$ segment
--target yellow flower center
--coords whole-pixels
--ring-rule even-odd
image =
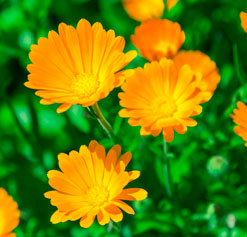
[[[71,88],[73,92],[81,98],[88,97],[95,93],[99,87],[99,82],[98,77],[92,74],[83,73],[79,73],[81,74],[78,74],[72,79]]]
[[[159,42],[154,46],[154,50],[157,51],[161,52],[163,53],[162,57],[164,56],[169,58],[174,56],[176,50],[175,49],[173,45],[172,46],[170,42],[161,41]],[[161,56],[162,55],[158,56],[161,57]]]
[[[93,206],[100,206],[107,201],[108,201],[109,191],[105,187],[101,185],[99,185],[92,187],[88,192],[88,199],[89,203]]]
[[[171,117],[177,110],[177,106],[174,100],[170,98],[157,98],[157,99],[153,101],[153,112],[159,116],[160,117]]]

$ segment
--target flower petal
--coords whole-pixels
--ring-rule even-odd
[[[116,197],[116,199],[129,200],[142,200],[146,198],[147,196],[147,191],[143,190],[145,189],[135,188],[127,188],[129,189],[124,189],[121,194]]]
[[[97,219],[100,225],[104,225],[109,223],[110,221],[110,216],[108,212],[107,212],[102,208],[97,215]]]
[[[84,228],[88,228],[92,225],[95,218],[95,217],[99,211],[99,208],[97,207],[95,207],[91,209],[86,215],[81,218],[80,222],[80,226]]]
[[[111,204],[112,205],[110,205],[106,207],[105,206],[105,211],[108,212],[108,213],[110,217],[114,222],[118,222],[122,221],[123,217],[123,214],[121,210],[116,206]]]
[[[115,200],[111,202],[116,205],[122,209],[124,211],[129,214],[130,214],[134,215],[135,213],[135,212],[132,207],[127,204],[126,203],[121,201],[122,200]]]

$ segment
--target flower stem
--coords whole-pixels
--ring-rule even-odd
[[[110,138],[114,141],[114,133],[112,128],[108,121],[106,120],[101,112],[100,107],[99,109],[98,103],[96,103],[91,107],[92,109],[94,114],[98,121],[109,137]]]
[[[107,232],[110,233],[111,232],[113,228],[113,223],[111,219],[110,222],[108,224],[107,228]]]
[[[166,190],[168,197],[171,197],[172,196],[172,192],[171,188],[170,179],[169,166],[167,152],[167,144],[165,140],[163,139],[164,142],[163,145],[164,158],[163,159],[164,164],[164,168],[165,184]]]

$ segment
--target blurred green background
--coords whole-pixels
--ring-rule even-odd
[[[23,83],[27,80],[26,66],[30,62],[28,56],[31,44],[36,43],[40,36],[47,36],[49,30],[57,30],[58,24],[62,22],[75,26],[82,17],[93,23],[97,21],[102,23],[105,29],[114,29],[117,35],[123,35],[126,40],[126,51],[135,48],[130,42],[130,37],[138,23],[128,17],[119,0],[0,0],[0,138],[0,186],[6,188],[18,203],[21,211],[21,220],[16,232],[19,237],[39,237],[122,236],[126,237],[137,236],[219,236],[223,237],[238,236],[242,237],[247,236],[247,150],[242,139],[233,132],[234,124],[229,116],[235,107],[238,100],[247,102],[247,35],[240,26],[239,11],[247,11],[247,0],[182,0],[169,12],[165,11],[163,17],[179,22],[186,35],[186,40],[182,48],[187,49],[200,50],[207,54],[217,63],[221,76],[221,81],[212,99],[203,106],[203,113],[196,118],[198,126],[189,129],[185,135],[176,134],[173,142],[167,146],[172,190],[172,198],[168,197],[165,188],[163,157],[163,137],[140,137],[138,128],[130,127],[126,120],[117,116],[120,109],[117,94],[121,89],[116,89],[105,99],[99,102],[105,116],[112,125],[124,152],[131,151],[134,157],[128,168],[141,170],[141,176],[132,186],[145,188],[149,193],[148,199],[133,203],[136,215],[124,215],[123,222],[102,227],[96,223],[89,229],[80,228],[78,221],[54,225],[49,222],[51,214],[56,210],[42,194],[52,188],[48,187],[46,172],[51,169],[57,169],[57,153],[80,149],[80,145],[89,143],[94,138],[108,149],[113,145],[95,119],[91,118],[81,106],[74,106],[63,114],[56,114],[57,105],[44,106],[39,104],[39,98],[35,96],[33,91],[24,87]],[[145,60],[138,56],[128,67],[144,66]]]

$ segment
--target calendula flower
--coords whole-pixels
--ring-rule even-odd
[[[166,5],[168,12],[170,10],[176,5],[179,0],[168,0],[166,1]]]
[[[188,64],[193,72],[202,74],[202,79],[198,87],[203,93],[203,101],[201,102],[205,102],[209,100],[212,96],[220,80],[220,76],[217,68],[215,62],[210,59],[207,55],[199,51],[187,51],[181,50],[174,58],[174,62],[177,68],[180,69],[183,65]]]
[[[197,122],[190,117],[201,113],[202,107],[199,105],[202,99],[202,94],[198,92],[197,87],[200,82],[201,78],[200,74],[195,74],[188,65],[184,65],[180,70],[177,70],[173,61],[164,58],[159,62],[146,63],[143,70],[141,67],[136,69],[134,74],[126,80],[122,87],[123,92],[119,93],[120,105],[125,108],[118,113],[122,117],[129,117],[128,123],[133,126],[141,126],[140,134],[144,136],[152,134],[153,136],[157,136],[162,132],[165,140],[168,142],[172,141],[174,137],[174,130],[182,135],[187,131],[187,127],[192,127],[197,125]]]
[[[245,32],[247,32],[247,13],[246,13],[242,11],[240,14],[241,24],[241,25]]]
[[[112,89],[121,85],[125,75],[129,71],[119,71],[126,65],[136,56],[136,51],[130,51],[127,53],[123,53],[125,42],[124,38],[119,36],[116,38],[113,30],[105,31],[99,21],[92,26],[87,20],[81,19],[77,25],[76,29],[63,23],[58,26],[58,34],[54,31],[50,31],[47,38],[41,37],[36,45],[32,45],[29,56],[32,62],[27,68],[30,73],[28,76],[28,81],[24,85],[33,89],[37,89],[36,95],[42,97],[41,104],[48,104],[59,103],[63,104],[57,110],[58,113],[63,112],[70,108],[72,104],[79,104],[84,107],[91,106],[101,99],[107,96]]]
[[[154,19],[143,23],[135,29],[135,35],[132,35],[131,38],[132,43],[137,47],[143,57],[150,61],[159,61],[162,57],[172,58],[177,52],[183,43],[185,39],[185,35],[181,28],[179,24],[166,19],[163,20],[159,19]]]
[[[15,233],[11,233],[18,225],[19,223],[20,211],[19,211],[17,203],[15,202],[11,196],[9,196],[5,189],[1,188],[0,189],[0,236],[3,237],[15,237],[16,235]]]
[[[234,132],[239,136],[246,142],[245,145],[247,148],[247,106],[243,103],[239,101],[238,103],[237,101],[237,109],[234,109],[233,114],[231,114],[231,116],[233,119],[234,123],[238,124],[236,125],[239,125],[234,128]]]
[[[61,171],[52,170],[48,172],[49,184],[56,190],[45,193],[45,197],[51,199],[51,204],[57,207],[58,210],[52,215],[51,222],[55,224],[60,222],[64,222],[68,220],[74,221],[80,219],[80,223],[81,227],[87,228],[91,226],[96,216],[99,224],[104,225],[109,223],[110,219],[115,222],[120,222],[123,217],[121,209],[130,214],[135,214],[134,210],[122,200],[134,201],[132,200],[144,200],[147,196],[147,192],[139,188],[124,188],[128,183],[138,178],[140,174],[139,170],[127,172],[125,169],[131,159],[131,153],[127,152],[118,159],[122,148],[118,145],[113,146],[106,156],[104,147],[100,145],[95,141],[91,141],[88,147],[84,145],[80,147],[79,153],[75,151],[71,151],[69,155],[62,153],[58,155],[59,165]]]
[[[162,0],[122,0],[122,3],[128,15],[133,19],[140,22],[148,20],[154,18],[159,18],[162,16],[164,9],[164,1]]]

